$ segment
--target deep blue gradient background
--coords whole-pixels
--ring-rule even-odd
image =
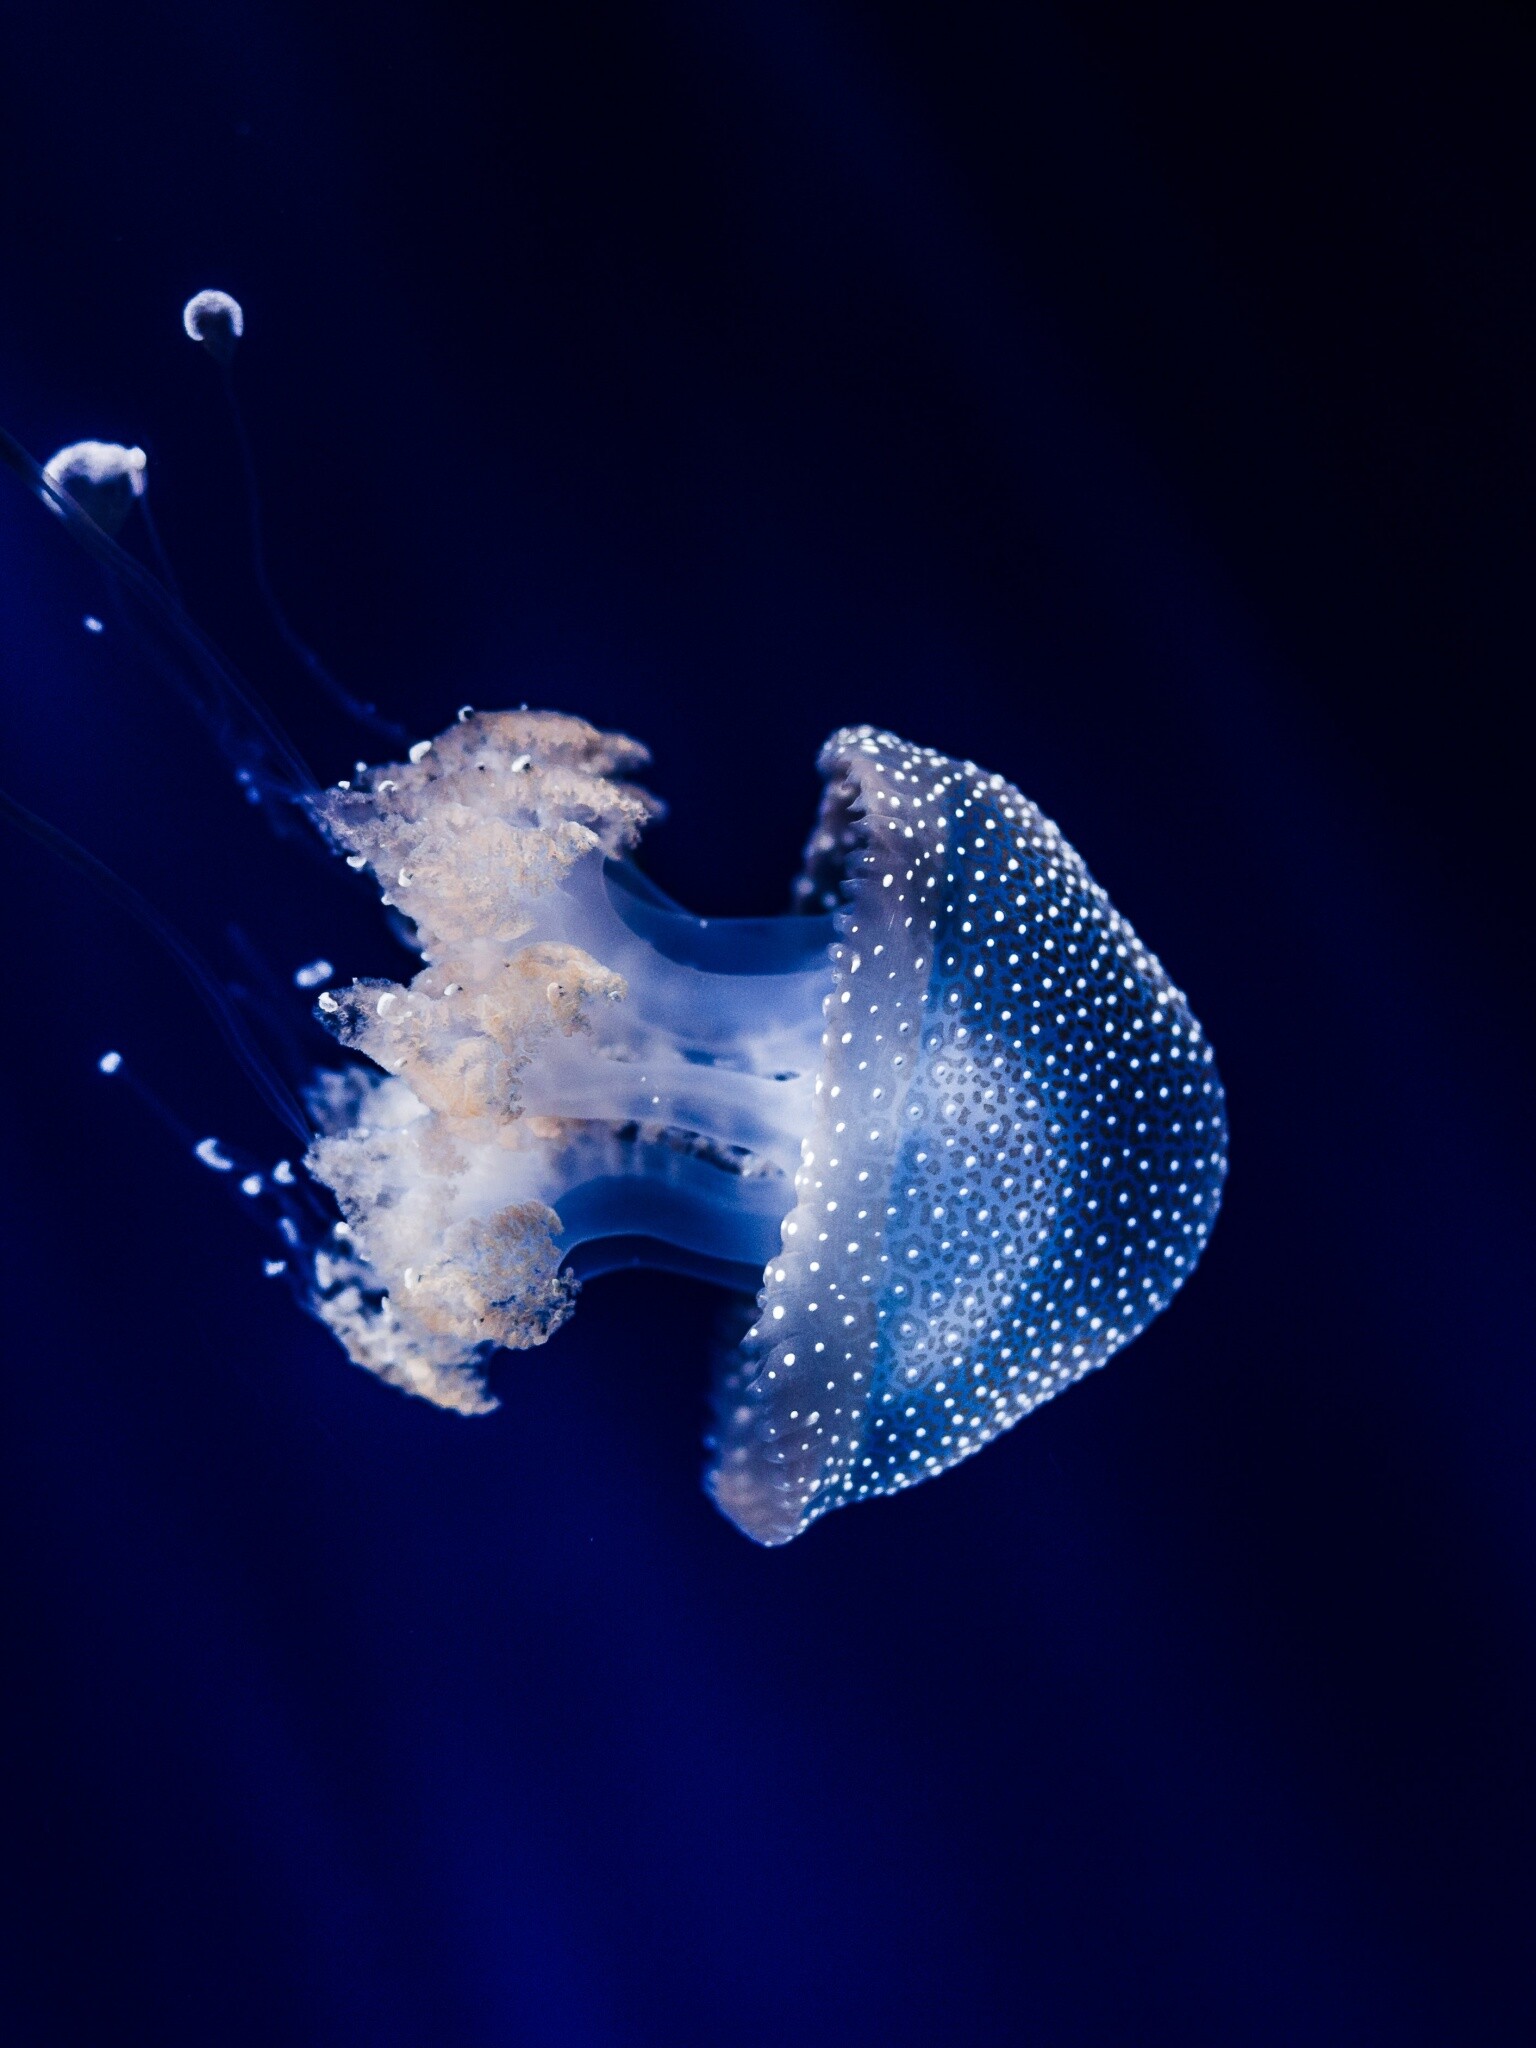
[[[697,1488],[717,1296],[661,1276],[600,1281],[555,1344],[497,1367],[502,1412],[470,1425],[378,1388],[258,1273],[264,1243],[94,1058],[115,1044],[191,1124],[271,1157],[286,1147],[168,962],[29,843],[8,843],[3,1168],[6,1866],[1,2030],[7,2041],[439,2048],[999,2042],[1055,2048],[1524,2043],[1536,2037],[1531,1955],[1536,1494],[1524,711],[1532,650],[1533,41],[1513,8],[1035,6],[911,9],[828,0],[514,7],[489,24],[454,6],[152,1],[6,10],[0,69],[0,416],[39,455],[86,434],[144,443],[166,539],[199,617],[262,685],[323,776],[344,772],[355,743],[284,663],[249,590],[233,451],[211,374],[176,329],[183,298],[216,283],[247,304],[242,377],[288,606],[347,678],[429,734],[464,700],[567,707],[645,738],[673,816],[649,842],[656,879],[703,912],[777,910],[799,856],[825,732],[864,717],[1008,773],[1062,823],[1208,1024],[1231,1096],[1235,1163],[1226,1212],[1194,1284],[1133,1352],[940,1485],[832,1519],[783,1554],[755,1551]],[[228,971],[234,921],[282,976],[315,953],[375,973],[396,957],[365,889],[242,809],[223,763],[111,632],[86,638],[101,586],[33,504],[0,492],[1,781],[136,881]]]

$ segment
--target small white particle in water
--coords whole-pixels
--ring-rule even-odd
[[[214,1170],[221,1172],[233,1171],[234,1162],[221,1152],[218,1141],[215,1137],[208,1137],[198,1142],[194,1148],[195,1155],[204,1164]]]
[[[295,1179],[294,1172],[290,1162],[286,1159],[280,1159],[272,1169],[272,1178],[281,1185],[292,1185]]]
[[[301,988],[312,988],[331,978],[334,972],[332,964],[322,956],[295,971],[294,983]]]
[[[280,1258],[268,1258],[263,1261],[263,1273],[268,1277],[278,1277],[287,1270],[287,1261]]]
[[[408,749],[408,758],[413,765],[419,764],[432,749],[432,740],[426,740],[415,743]]]
[[[240,1183],[241,1192],[250,1197],[258,1196],[262,1191],[263,1183],[259,1174],[252,1173],[244,1177]]]
[[[101,1055],[97,1063],[99,1071],[107,1075],[115,1074],[122,1065],[122,1055],[113,1049]]]
[[[83,627],[89,634],[98,635],[104,632],[104,625],[101,619],[93,615],[85,615],[83,619]]]

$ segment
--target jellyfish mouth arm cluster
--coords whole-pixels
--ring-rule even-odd
[[[493,1405],[481,1370],[491,1350],[542,1344],[573,1312],[581,1255],[644,1239],[647,1262],[715,1272],[758,1298],[752,1327],[718,1372],[709,1491],[736,1526],[767,1545],[789,1541],[830,1508],[908,1487],[962,1460],[1116,1352],[1165,1306],[1194,1265],[1215,1217],[1227,1158],[1223,1098],[1207,1042],[1184,1000],[1051,822],[1003,778],[865,726],[836,733],[821,756],[826,792],[799,886],[800,912],[773,920],[691,919],[643,880],[632,854],[657,806],[627,778],[646,758],[636,743],[553,713],[470,714],[405,764],[368,772],[313,801],[328,836],[411,924],[425,964],[409,983],[364,982],[320,1000],[336,1038],[368,1059],[318,1083],[309,1167],[342,1206],[344,1249],[317,1258],[315,1308],[359,1364],[438,1404],[474,1413]]]
[[[325,1257],[315,1306],[357,1362],[438,1403],[474,1413],[490,1404],[480,1367],[490,1350],[541,1344],[569,1316],[578,1286],[567,1262],[581,1248],[643,1238],[654,1262],[729,1273],[750,1289],[777,1245],[814,1097],[830,976],[830,917],[698,921],[669,904],[627,861],[656,804],[622,778],[646,758],[635,744],[554,714],[470,714],[409,762],[367,774],[317,800],[319,822],[353,865],[371,869],[387,901],[410,921],[425,964],[407,985],[372,980],[321,998],[321,1012],[337,1038],[372,1062],[319,1083],[310,1170],[334,1192],[347,1223],[350,1254]]]

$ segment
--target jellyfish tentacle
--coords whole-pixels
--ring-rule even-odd
[[[272,583],[266,548],[258,471],[248,426],[235,382],[232,364],[221,365],[219,376],[238,449],[249,530],[252,573],[261,601],[283,646],[332,703],[359,726],[396,745],[404,738],[404,728],[347,688],[292,625]]]
[[[187,692],[188,700],[251,792],[301,803],[318,794],[319,784],[301,754],[254,692],[170,592],[160,578],[126,552],[4,428],[0,426],[0,462],[37,500],[60,518],[71,538],[104,569],[114,586],[138,605],[147,619],[169,635],[190,663],[202,689]]]
[[[139,500],[137,511],[147,537],[159,577],[176,606],[184,611],[185,605],[179,580],[176,575],[160,531],[158,520],[152,509],[149,493],[146,491]]]
[[[225,1043],[272,1113],[302,1142],[308,1143],[311,1128],[297,1097],[255,1039],[227,990],[190,942],[139,891],[78,842],[0,788],[0,818],[28,836],[89,881],[139,923],[174,960],[213,1019]]]
[[[267,554],[259,475],[252,440],[235,380],[234,361],[245,327],[243,307],[228,292],[206,288],[194,294],[183,307],[182,324],[188,337],[202,346],[216,366],[239,457],[250,540],[250,556],[253,579],[265,610],[283,646],[339,710],[363,727],[398,745],[404,738],[404,729],[346,688],[291,623],[272,582]]]

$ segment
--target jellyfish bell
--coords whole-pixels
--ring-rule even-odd
[[[105,535],[116,537],[137,503],[145,496],[148,460],[142,448],[95,440],[85,440],[62,447],[43,465],[42,476],[48,491],[68,497]],[[55,499],[44,499],[56,513],[61,510]]]
[[[779,1257],[768,1265],[756,1321],[722,1379],[713,1496],[734,1521],[764,1543],[788,1541],[828,1508],[908,1486],[953,1466],[1114,1354],[1164,1308],[1194,1265],[1214,1221],[1227,1159],[1223,1097],[1208,1044],[1183,999],[1050,820],[1002,777],[864,726],[835,734],[820,758],[827,796],[807,857],[806,892],[843,900],[817,1101]]]
[[[244,328],[243,307],[229,294],[216,288],[197,291],[186,303],[182,313],[183,328],[189,338],[202,345],[221,368],[229,369]]]
[[[1227,1159],[1223,1099],[1209,1046],[1184,1000],[1053,824],[1004,778],[866,726],[835,733],[820,757],[826,788],[793,913],[780,919],[694,920],[643,879],[632,855],[657,806],[631,779],[648,758],[636,742],[554,713],[468,713],[438,739],[311,802],[319,823],[352,866],[370,869],[423,957],[410,982],[365,981],[320,996],[320,1014],[343,1045],[368,1059],[318,1084],[309,1171],[334,1193],[348,1228],[345,1250],[317,1257],[314,1307],[356,1362],[420,1396],[467,1413],[493,1406],[482,1371],[492,1350],[543,1344],[572,1314],[582,1274],[636,1259],[724,1276],[757,1292],[756,1319],[719,1374],[710,1491],[728,1518],[760,1543],[785,1543],[834,1506],[900,1490],[959,1462],[1114,1354],[1164,1308],[1193,1268],[1214,1221]]]

